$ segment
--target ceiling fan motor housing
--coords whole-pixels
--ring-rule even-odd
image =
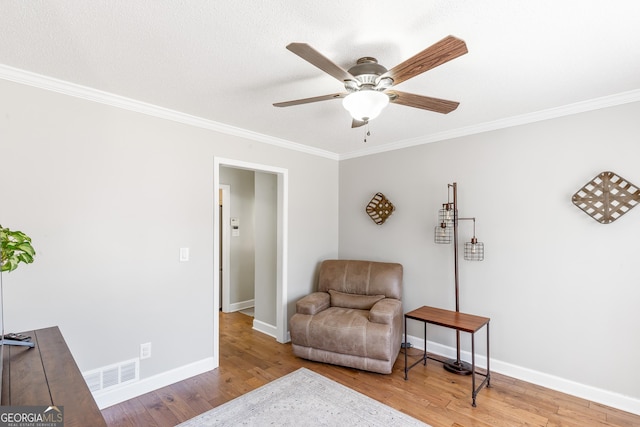
[[[377,90],[385,90],[393,84],[393,80],[388,77],[381,79],[379,78],[388,71],[385,67],[379,64],[376,58],[370,57],[363,57],[357,60],[357,64],[349,69],[348,72],[355,77],[357,81],[345,81],[345,88],[350,92],[364,89]]]

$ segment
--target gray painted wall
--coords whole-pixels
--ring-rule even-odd
[[[276,305],[277,285],[276,281],[277,271],[277,253],[276,249],[277,241],[276,235],[277,227],[277,175],[263,172],[255,172],[255,219],[256,241],[255,274],[255,319],[275,328],[276,324]]]
[[[140,343],[152,342],[152,357],[141,361],[141,378],[148,378],[213,356],[213,301],[213,191],[213,170],[214,156],[286,168],[289,174],[289,209],[288,312],[291,316],[296,299],[312,290],[315,270],[320,259],[338,256],[338,165],[337,161],[142,114],[0,79],[0,179],[3,189],[0,201],[0,224],[22,230],[31,236],[37,252],[36,262],[3,276],[6,330],[21,331],[58,324],[82,372],[138,357]],[[191,261],[179,262],[180,247],[190,247]],[[188,351],[169,337],[177,336],[189,344]]]
[[[404,265],[404,310],[409,311],[425,304],[454,310],[453,247],[435,244],[433,232],[441,204],[447,201],[447,183],[458,182],[460,217],[477,217],[477,238],[485,243],[485,261],[477,262],[460,261],[460,311],[491,317],[491,355],[505,368],[516,367],[640,399],[637,376],[629,374],[628,365],[620,361],[640,360],[640,341],[636,337],[640,322],[638,272],[640,228],[640,206],[613,223],[603,226],[572,205],[571,196],[598,173],[610,170],[640,186],[639,102],[546,121],[340,162],[340,258],[363,258],[397,261]],[[380,190],[396,205],[396,211],[383,226],[376,226],[364,212],[368,200]],[[455,333],[435,328],[429,339],[455,347]],[[461,243],[472,237],[472,222],[460,223]],[[410,325],[409,334],[421,336],[419,325]],[[479,350],[484,354],[484,339],[479,339]],[[463,348],[469,349],[469,339],[463,337]]]

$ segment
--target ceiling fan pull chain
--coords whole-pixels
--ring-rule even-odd
[[[371,135],[369,129],[369,123],[367,120],[365,123],[365,132],[364,143],[368,142],[367,141],[367,137]]]

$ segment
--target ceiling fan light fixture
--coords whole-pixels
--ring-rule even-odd
[[[344,98],[343,99],[343,106],[351,115],[353,119],[366,122],[375,119],[389,103],[389,97],[384,93],[379,91],[363,89],[359,91],[351,93]]]

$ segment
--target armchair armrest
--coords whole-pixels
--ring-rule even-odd
[[[371,322],[391,325],[397,317],[402,315],[402,302],[399,300],[391,298],[386,298],[374,304],[369,313],[369,321]]]
[[[328,308],[330,305],[330,294],[326,292],[314,292],[302,298],[296,302],[296,313],[302,314],[313,315]]]

